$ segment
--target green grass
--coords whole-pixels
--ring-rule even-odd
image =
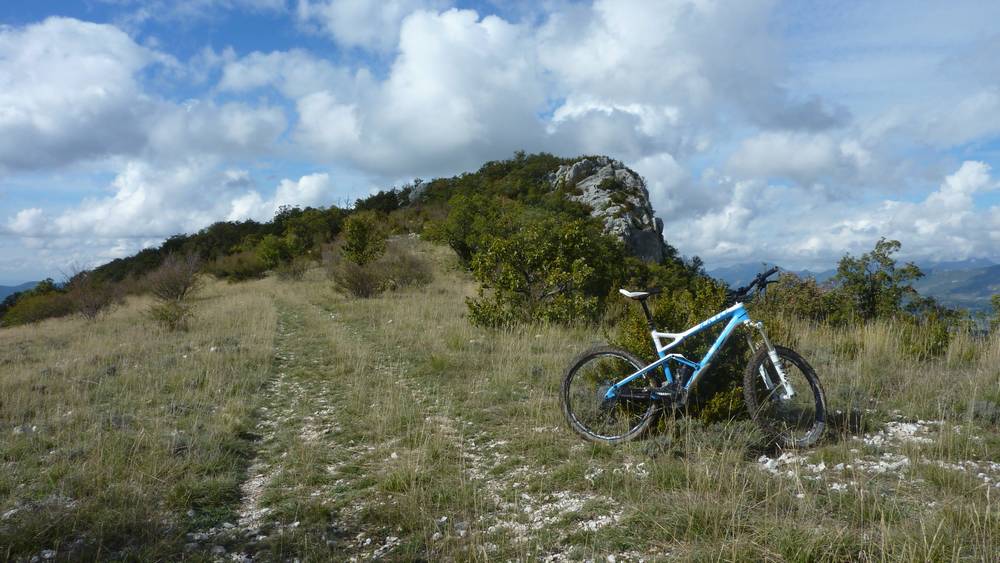
[[[410,249],[434,264],[435,280],[428,286],[357,300],[340,295],[319,269],[297,282],[270,279],[239,285],[210,284],[198,297],[196,317],[188,333],[162,333],[143,319],[141,299],[90,325],[76,318],[0,331],[0,432],[4,473],[0,475],[0,516],[0,541],[4,558],[29,557],[51,548],[68,558],[210,559],[213,546],[261,560],[367,560],[535,560],[550,556],[577,559],[793,560],[987,560],[1000,551],[1000,526],[996,506],[1000,468],[989,466],[1000,446],[997,428],[969,405],[1000,398],[1000,340],[955,339],[944,358],[922,362],[908,356],[893,325],[877,324],[854,332],[790,323],[795,347],[814,364],[842,421],[822,444],[771,474],[757,460],[762,455],[778,458],[746,420],[707,424],[689,418],[664,419],[651,438],[611,448],[587,444],[571,433],[561,418],[556,389],[570,357],[600,338],[600,328],[531,326],[493,332],[468,325],[463,299],[476,289],[443,248],[417,243]],[[916,441],[894,440],[874,445],[856,437],[919,420],[936,422],[921,426]],[[906,458],[901,470],[878,472],[878,462]]]

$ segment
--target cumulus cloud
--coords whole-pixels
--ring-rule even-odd
[[[364,67],[354,72],[319,58],[301,49],[268,53],[254,52],[242,58],[229,61],[224,66],[217,88],[225,92],[245,92],[267,87],[275,88],[289,99],[295,99],[322,91],[334,91],[341,95],[360,96],[371,81],[370,73]]]
[[[193,154],[258,155],[270,151],[288,124],[281,107],[234,102],[218,103],[193,99],[178,104],[147,93],[139,77],[148,68],[159,63],[174,65],[179,64],[169,56],[140,46],[116,27],[64,18],[51,18],[23,28],[0,28],[0,172],[29,171],[112,157],[183,158]]]
[[[545,101],[528,29],[493,16],[481,18],[473,10],[450,10],[440,13],[416,11],[403,21],[400,33],[399,52],[383,82],[376,83],[356,74],[351,88],[326,88],[296,98],[300,119],[296,134],[302,148],[321,158],[350,162],[362,169],[381,176],[422,175],[457,171],[521,148],[538,149],[543,127],[536,113]]]
[[[37,208],[23,209],[7,220],[5,231],[16,236],[40,239],[71,239],[84,238],[161,240],[173,234],[194,232],[218,220],[269,220],[281,205],[312,206],[329,205],[345,193],[336,191],[329,175],[324,173],[305,175],[297,180],[283,179],[271,190],[261,189],[246,170],[220,168],[220,162],[213,158],[194,158],[165,167],[158,167],[139,160],[127,162],[109,185],[112,195],[86,200],[76,206],[51,216]]]
[[[279,184],[272,198],[265,198],[259,191],[251,190],[233,199],[227,220],[234,221],[248,219],[265,220],[273,217],[276,211],[283,206],[301,207],[330,205],[333,201],[335,192],[330,176],[324,172],[304,176],[297,180],[283,179]]]
[[[829,267],[834,259],[848,252],[859,253],[867,251],[882,236],[903,241],[905,254],[911,258],[934,260],[995,256],[995,248],[1000,239],[1000,206],[976,206],[976,196],[1000,189],[1000,183],[991,177],[989,164],[977,161],[966,161],[953,173],[946,176],[936,189],[917,202],[889,199],[866,205],[850,200],[827,202],[801,190],[758,182],[736,182],[722,176],[712,188],[725,193],[719,205],[693,217],[678,216],[674,223],[675,240],[680,247],[721,264],[761,259],[776,260],[793,267]]]
[[[743,140],[728,162],[728,167],[733,173],[747,177],[763,178],[780,177],[789,178],[807,185],[826,179],[834,179],[840,184],[849,184],[872,162],[871,153],[859,141],[851,139],[841,139],[831,134],[779,131],[767,131]]]
[[[58,212],[42,201],[20,205],[0,201],[5,230],[54,250],[57,236],[103,241],[114,252],[221,219],[266,218],[282,203],[321,204],[350,175],[354,191],[375,181],[383,187],[404,178],[451,175],[523,149],[563,155],[604,153],[627,162],[646,177],[655,207],[664,216],[668,240],[685,253],[717,260],[829,261],[846,251],[862,251],[881,235],[898,236],[907,250],[996,256],[999,209],[985,206],[996,186],[985,163],[1000,131],[1000,86],[983,57],[996,42],[933,34],[941,44],[962,40],[977,47],[957,58],[922,52],[894,59],[892,46],[936,31],[912,22],[874,40],[882,55],[867,53],[865,40],[828,25],[854,26],[894,20],[897,10],[837,10],[807,30],[826,37],[826,48],[798,40],[804,29],[781,19],[796,11],[774,0],[729,3],[712,0],[597,0],[592,3],[548,3],[520,19],[447,8],[443,0],[296,0],[190,0],[176,3],[115,0],[136,15],[129,35],[114,26],[57,18],[21,27],[0,27],[0,176],[43,175],[74,166],[117,176],[104,193]],[[172,18],[185,10],[212,16],[240,9],[332,40],[319,50],[248,51],[208,45],[181,63],[166,53],[170,43],[143,36],[142,18]],[[275,164],[279,170],[260,187],[258,167]],[[992,20],[969,16],[978,10],[963,4],[963,23]],[[905,77],[905,89],[871,76]],[[172,99],[165,92],[183,92],[192,99]],[[948,73],[948,80],[934,78],[934,69]],[[955,154],[971,161],[958,168]],[[836,58],[848,50],[860,57]]]
[[[22,28],[0,27],[0,170],[21,170],[65,164],[76,160],[129,151],[142,144],[151,123],[150,116],[157,104],[143,93],[134,75],[162,56],[134,43],[128,35],[114,27],[64,18],[50,18],[42,22]]]
[[[341,45],[381,52],[391,51],[397,46],[402,20],[417,10],[442,8],[448,4],[442,0],[383,0],[375,2],[364,0],[299,0],[297,6],[297,15],[300,22],[316,27]]]

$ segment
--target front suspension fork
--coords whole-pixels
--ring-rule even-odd
[[[779,382],[784,392],[780,397],[783,400],[788,400],[795,396],[795,392],[791,386],[779,359],[775,348],[764,330],[763,323],[758,321],[754,322],[749,320],[744,323],[749,326],[757,329],[761,336],[763,342],[767,349],[769,358],[778,376]],[[770,393],[775,387],[775,385],[763,364],[757,368],[767,389]],[[753,340],[748,332],[746,338],[751,351],[754,350]]]

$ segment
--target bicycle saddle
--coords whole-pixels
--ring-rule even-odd
[[[619,289],[619,291],[622,295],[631,299],[642,300],[646,299],[650,296],[660,294],[662,290],[659,288],[651,288],[641,291],[629,291],[625,289]]]

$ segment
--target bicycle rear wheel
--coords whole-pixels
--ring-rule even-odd
[[[588,350],[575,359],[565,374],[561,389],[561,398],[563,413],[571,428],[587,440],[600,443],[614,444],[633,439],[643,434],[655,420],[660,405],[651,396],[651,391],[659,385],[655,375],[650,373],[638,378],[625,387],[619,389],[618,396],[612,400],[605,399],[605,394],[612,385],[646,365],[627,351],[610,347],[602,346]]]
[[[744,396],[750,415],[766,433],[772,436],[781,447],[801,448],[813,445],[822,435],[825,425],[825,396],[815,371],[798,353],[786,347],[775,346],[779,363],[794,393],[790,398],[786,396],[784,387],[780,383],[778,374],[765,346],[761,346],[755,353],[747,366],[744,376]],[[772,389],[768,390],[764,378],[764,372],[773,385]]]

